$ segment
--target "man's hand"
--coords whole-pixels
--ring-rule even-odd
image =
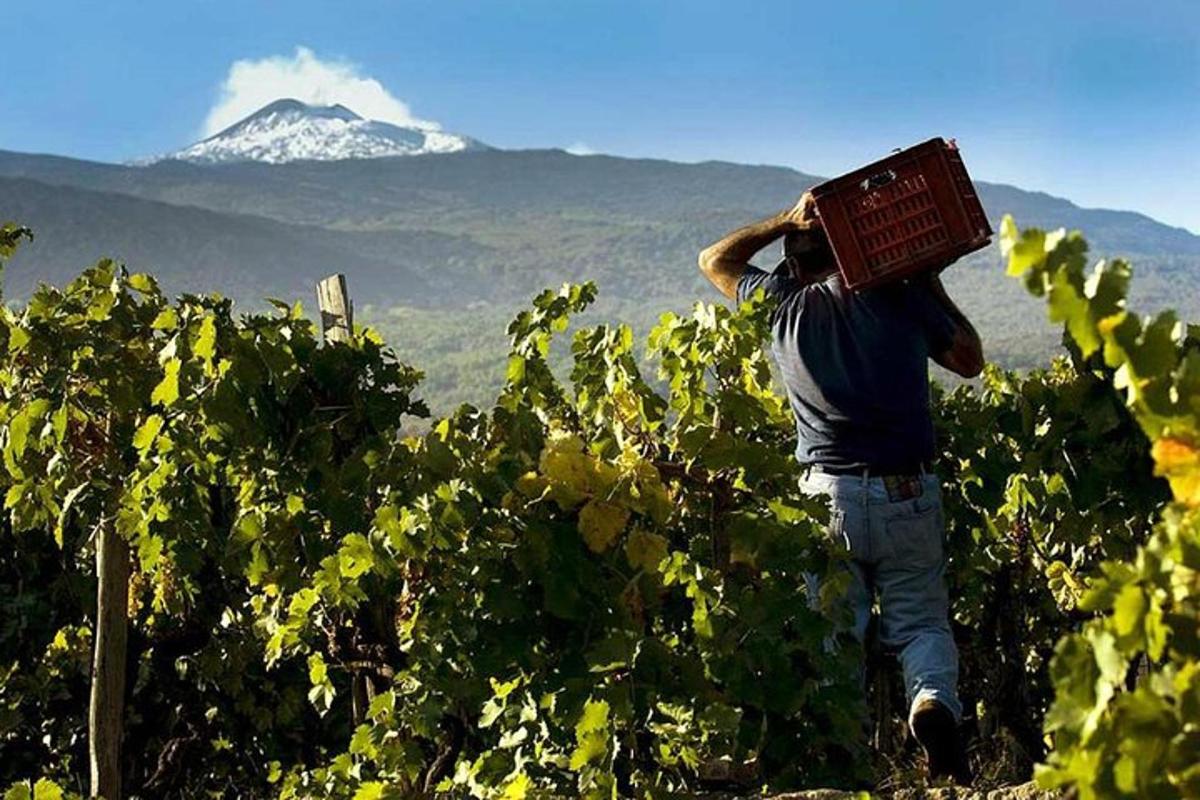
[[[805,191],[795,206],[784,215],[796,230],[806,230],[813,227],[819,227],[821,223],[816,208],[815,199],[810,191]]]
[[[804,230],[819,224],[814,199],[810,192],[805,192],[795,206],[775,216],[735,231],[699,253],[699,267],[706,277],[724,294],[731,299],[735,299],[738,281],[749,265],[749,259],[764,247],[785,234],[797,230]]]

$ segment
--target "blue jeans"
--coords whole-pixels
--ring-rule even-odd
[[[957,696],[958,656],[948,620],[948,594],[945,581],[944,520],[938,477],[927,473],[920,478],[920,496],[892,502],[882,479],[853,475],[829,475],[814,469],[801,481],[801,489],[811,494],[826,494],[831,500],[830,535],[849,551],[849,559],[843,562],[850,575],[849,588],[844,598],[857,640],[864,642],[876,592],[879,600],[879,633],[883,646],[899,654],[910,712],[919,701],[932,697],[947,707],[960,720],[963,709]]]

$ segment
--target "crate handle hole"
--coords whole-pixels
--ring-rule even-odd
[[[896,173],[892,170],[887,170],[871,176],[861,182],[860,190],[867,191],[885,186],[895,181],[897,177]]]

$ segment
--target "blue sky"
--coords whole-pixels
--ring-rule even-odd
[[[952,2],[937,0],[846,0],[831,3],[765,2],[530,0],[510,3],[205,0],[74,2],[15,0],[4,9],[4,47],[0,57],[0,148],[114,161],[168,151],[200,138],[234,62],[293,57],[301,45],[323,63],[351,64],[358,77],[375,79],[416,116],[508,149],[576,145],[618,155],[781,164],[829,176],[931,135],[957,136],[973,176],[1066,196],[1082,205],[1134,209],[1200,233],[1200,4],[1197,0]]]

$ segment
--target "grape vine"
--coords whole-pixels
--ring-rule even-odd
[[[104,260],[64,288],[41,287],[26,303],[0,310],[0,414],[5,518],[0,526],[0,784],[14,782],[5,799],[85,792],[86,693],[94,632],[96,532],[111,524],[131,551],[124,774],[128,793],[149,796],[341,797],[362,800],[427,793],[517,798],[546,792],[589,797],[859,784],[872,780],[852,643],[836,637],[836,581],[809,597],[805,575],[836,574],[824,501],[799,492],[790,410],[774,389],[762,344],[772,309],[761,299],[734,310],[702,303],[688,316],[665,315],[648,339],[649,377],[627,326],[602,325],[574,332],[570,380],[560,381],[547,364],[551,343],[596,297],[590,283],[543,292],[511,323],[507,382],[495,404],[428,421],[416,370],[400,363],[369,328],[327,345],[297,305],[240,317],[218,296],[166,298],[152,279]],[[1021,780],[1034,768],[1046,786],[1076,787],[1083,796],[1174,797],[1200,794],[1197,578],[1200,483],[1200,332],[1165,315],[1144,322],[1123,307],[1130,269],[1118,261],[1084,275],[1085,246],[1078,234],[1019,232],[1009,220],[1002,232],[1011,272],[1048,301],[1052,319],[1064,324],[1068,356],[1024,376],[989,367],[980,386],[934,392],[948,520],[954,621],[977,756],[1008,765],[996,780]],[[8,225],[0,231],[0,262],[29,232]],[[903,710],[873,725],[902,731]]]

